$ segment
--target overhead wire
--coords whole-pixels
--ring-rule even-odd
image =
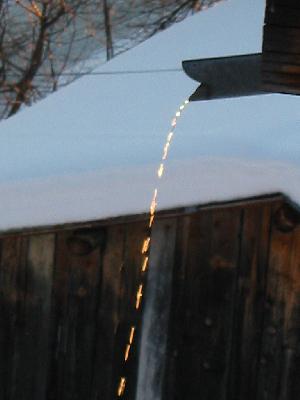
[[[65,72],[58,74],[58,77],[63,76],[77,77],[88,76],[109,75],[119,75],[140,74],[148,74],[165,73],[182,72],[182,68],[170,68],[168,69],[156,69],[150,70],[152,69],[138,70],[127,70],[105,71],[83,72]],[[37,77],[49,77],[50,75],[51,74],[42,73],[38,73],[34,75]]]

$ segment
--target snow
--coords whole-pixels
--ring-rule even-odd
[[[155,175],[171,120],[179,104],[198,86],[182,72],[86,76],[1,124],[0,145],[0,230],[96,219],[143,212],[148,209],[156,179]],[[159,209],[246,197],[280,191],[290,196],[295,202],[300,203],[300,137],[299,99],[295,96],[279,95],[267,95],[243,98],[190,103],[177,127],[165,173],[159,188]],[[117,71],[180,68],[181,60],[260,52],[262,43],[262,31],[265,0],[227,0],[172,27],[98,69],[98,71]]]

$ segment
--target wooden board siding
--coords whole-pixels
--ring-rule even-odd
[[[186,217],[178,233],[177,253],[174,274],[172,311],[170,325],[164,400],[241,400],[297,400],[300,395],[299,373],[300,367],[300,229],[292,214],[285,217],[276,217],[283,204],[275,202],[269,205],[255,204],[240,208],[230,208],[200,213],[196,216]]]
[[[287,232],[281,232],[272,225],[268,278],[266,290],[266,300],[264,316],[264,323],[262,332],[261,365],[259,372],[259,396],[268,400],[276,398],[294,400],[299,399],[300,391],[300,382],[299,378],[300,366],[300,255],[300,228]]]
[[[181,306],[174,316],[174,322],[170,332],[177,331],[177,336],[175,348],[172,352],[177,366],[173,379],[172,385],[174,389],[170,398],[175,399],[198,399],[201,394],[202,399],[209,398],[217,398],[221,400],[225,390],[227,377],[226,367],[229,366],[229,362],[231,335],[231,321],[233,317],[233,307],[237,273],[239,244],[239,235],[241,211],[233,209],[225,213],[221,211],[210,211],[191,218],[188,227],[188,238],[184,269],[181,273],[182,279],[180,299],[182,299]]]
[[[241,224],[240,259],[239,264],[238,278],[235,297],[235,315],[232,326],[232,346],[227,393],[228,398],[233,399],[241,399],[248,400],[256,398],[256,383],[260,360],[261,334],[264,317],[265,291],[267,278],[267,271],[269,247],[269,241],[271,217],[271,210],[270,206],[255,206],[244,209],[242,217]]]
[[[300,240],[299,213],[289,206],[281,196],[234,203],[164,212],[158,218],[154,228],[150,259],[151,267],[146,295],[143,300],[144,323],[136,339],[143,347],[135,346],[124,371],[124,350],[131,324],[140,327],[142,314],[135,311],[135,293],[140,279],[141,245],[147,231],[146,216],[112,223],[100,221],[91,225],[61,226],[46,232],[16,233],[0,237],[0,400],[115,400],[119,376],[125,374],[129,379],[124,400],[272,400],[298,400],[300,393],[299,373],[300,367]]]
[[[300,94],[300,8],[298,0],[267,0],[265,19],[262,62],[262,71],[263,89],[267,91],[295,94]]]
[[[141,262],[140,251],[146,228],[146,222],[140,222],[133,224],[125,224],[79,232],[62,230],[55,233],[38,235],[5,237],[0,240],[1,251],[0,268],[0,398],[4,400],[71,400],[81,399],[106,400],[116,398],[118,380],[121,373],[128,328],[137,317],[134,313],[134,299]],[[100,242],[86,254],[79,254],[82,250],[82,242],[73,246],[73,237],[80,238],[98,237]],[[130,367],[131,381],[135,383],[136,357],[132,352]],[[127,393],[136,390],[129,385]]]

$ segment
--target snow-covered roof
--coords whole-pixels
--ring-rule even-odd
[[[171,119],[178,106],[198,86],[180,71],[130,74],[94,75],[83,78],[1,124],[0,141],[0,229],[5,229],[97,219],[147,211],[156,180],[156,172]],[[284,95],[267,95],[232,99],[190,103],[177,127],[164,177],[160,184],[158,203],[159,209],[231,199],[282,191],[300,204],[300,119],[299,108],[300,100],[296,97]],[[172,27],[98,69],[98,72],[143,70],[180,69],[182,60],[261,52],[263,19],[265,0],[227,0]]]

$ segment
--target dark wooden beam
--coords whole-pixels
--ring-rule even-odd
[[[262,66],[262,75],[263,89],[270,92],[275,92],[300,95],[300,2],[297,0],[267,0],[266,7],[264,32],[263,43]]]

